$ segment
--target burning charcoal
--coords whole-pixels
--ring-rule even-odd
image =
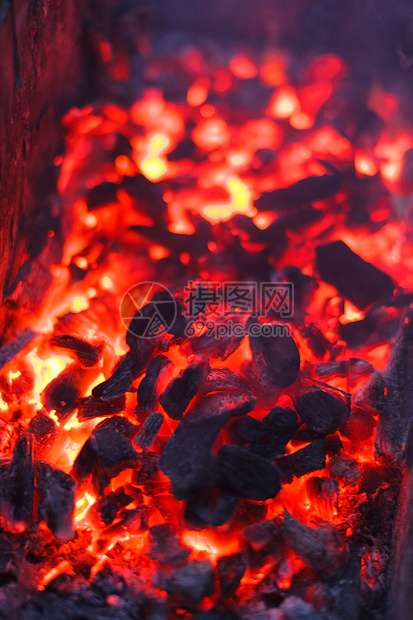
[[[50,345],[54,348],[63,349],[63,350],[72,352],[76,358],[77,362],[83,367],[90,367],[96,365],[101,357],[103,349],[103,345],[99,344],[95,346],[85,340],[69,335],[57,335],[50,339]]]
[[[139,427],[131,422],[125,417],[117,415],[102,421],[96,426],[95,430],[108,429],[113,430],[120,433],[124,436],[130,439],[134,437],[139,431]]]
[[[342,241],[335,241],[316,248],[316,267],[322,279],[337,289],[339,293],[359,308],[363,310],[375,302],[392,296],[395,285],[392,278],[370,263],[365,261],[355,253]]]
[[[118,184],[108,181],[104,181],[104,182],[88,190],[85,197],[85,200],[89,210],[92,210],[112,203],[117,200],[117,192],[119,188]]]
[[[156,452],[147,452],[141,456],[142,463],[141,467],[133,472],[133,476],[132,480],[134,484],[140,485],[144,485],[148,482],[153,481],[157,476],[160,470],[160,455]]]
[[[360,408],[354,407],[351,411],[350,417],[341,425],[340,430],[341,434],[346,437],[355,441],[364,441],[370,437],[371,437],[375,428],[376,424],[375,420],[372,414]]]
[[[382,372],[376,369],[361,389],[353,395],[353,400],[355,405],[362,408],[366,408],[374,414],[378,413],[382,413],[385,411],[386,403],[386,398],[385,393],[386,387]]]
[[[122,187],[136,202],[138,211],[142,212],[149,217],[157,222],[163,221],[167,212],[167,205],[163,197],[163,188],[159,183],[155,183],[149,180],[143,174],[138,174],[131,177],[125,177],[122,182]]]
[[[110,525],[116,517],[120,510],[132,502],[137,500],[142,500],[142,494],[140,490],[134,489],[133,493],[128,491],[125,487],[120,487],[119,489],[103,497],[94,507],[98,514],[102,522],[106,525]]]
[[[258,523],[253,523],[242,530],[241,535],[243,540],[252,551],[261,555],[264,556],[278,553],[280,546],[280,531],[274,521],[269,520],[265,520]]]
[[[159,395],[159,390],[161,389],[164,382],[168,377],[174,367],[173,362],[167,357],[162,355],[158,355],[151,360],[148,365],[145,376],[139,385],[137,393],[137,399],[138,405],[147,411],[152,412],[156,404]]]
[[[286,543],[291,550],[295,553],[311,568],[319,575],[327,579],[335,579],[339,578],[344,569],[346,557],[346,550],[344,542],[336,528],[328,522],[321,524],[316,528],[308,526],[296,519],[285,509],[282,525],[282,533]]]
[[[319,614],[315,610],[313,606],[309,603],[296,596],[288,596],[278,608],[282,615],[280,620],[316,620],[319,618]]]
[[[297,392],[293,398],[294,405],[298,415],[309,427],[319,433],[328,434],[335,432],[349,415],[349,405],[347,396],[341,396],[340,392],[324,389],[317,386],[310,386]]]
[[[357,460],[344,456],[340,456],[331,458],[329,465],[331,476],[343,479],[349,484],[355,485],[360,478],[363,472],[362,465]]]
[[[205,380],[200,388],[200,394],[208,394],[213,392],[230,391],[238,392],[242,394],[248,393],[254,393],[254,388],[248,381],[248,380],[238,373],[235,372],[228,368],[211,368]]]
[[[258,455],[251,453],[248,449],[235,445],[226,444],[220,447],[217,454],[217,465],[222,487],[223,488],[236,496],[251,500],[262,501],[275,497],[281,489],[278,470],[266,459]]]
[[[144,364],[129,353],[127,353],[116,367],[111,377],[102,383],[98,385],[91,391],[94,398],[100,398],[104,400],[113,400],[125,394],[131,387],[133,382],[143,370]]]
[[[220,557],[217,562],[217,569],[220,588],[220,598],[224,598],[236,591],[245,572],[248,567],[248,555],[244,552],[240,552],[227,556]]]
[[[298,415],[290,407],[284,408],[276,406],[263,418],[263,423],[268,427],[275,438],[280,448],[284,448],[294,435],[299,427]]]
[[[318,327],[313,324],[302,326],[299,330],[301,335],[306,341],[308,345],[315,357],[319,359],[323,359],[328,351],[331,349],[331,344]]]
[[[150,559],[155,560],[161,564],[174,565],[179,564],[187,559],[191,553],[191,550],[183,545],[179,536],[171,524],[166,523],[153,526],[149,531],[149,549],[147,554]]]
[[[326,465],[323,443],[323,440],[316,440],[303,448],[293,453],[290,457],[293,463],[295,476],[299,477],[303,475],[319,469],[323,469]]]
[[[206,597],[212,596],[215,591],[213,566],[206,560],[195,560],[189,562],[183,566],[176,567],[171,573],[159,570],[154,579],[153,585],[158,588],[167,592],[171,599],[180,607],[186,608],[198,605]]]
[[[241,327],[243,324],[241,319],[235,315],[218,317],[215,323],[215,329],[212,334],[205,333],[200,336],[191,337],[184,346],[184,350],[187,349],[193,353],[201,353],[211,358],[218,358],[224,361],[239,347],[244,337],[244,334],[238,336],[234,334],[235,330],[228,329],[226,325],[238,323]],[[217,339],[216,334],[224,334]]]
[[[325,455],[330,456],[339,456],[344,448],[338,433],[324,437],[323,442],[323,446]]]
[[[159,398],[160,403],[170,418],[177,420],[182,418],[183,414],[196,394],[201,383],[205,380],[209,370],[209,364],[208,359],[204,356],[193,356],[188,359],[189,365],[178,376],[170,382]]]
[[[72,524],[75,499],[75,482],[69,475],[45,462],[39,461],[37,464],[37,480],[36,489],[39,496],[38,511],[38,519],[46,522],[56,539],[63,541],[69,541],[74,537],[73,522]]]
[[[351,358],[348,360],[336,361],[318,364],[314,368],[316,376],[321,380],[325,381],[335,377],[348,377],[352,383],[357,382],[362,377],[371,375],[374,370],[373,366],[364,360],[355,358]]]
[[[6,344],[0,348],[0,370],[7,364],[15,358],[26,346],[31,343],[38,334],[29,328],[25,328],[17,337]]]
[[[149,527],[149,519],[152,513],[152,507],[148,505],[142,504],[136,508],[130,509],[124,509],[121,513],[121,519],[114,524],[105,529],[105,533],[110,537],[111,535],[116,536],[122,535],[126,531],[130,534],[138,534],[147,531]]]
[[[8,468],[2,481],[1,504],[1,511],[8,527],[20,531],[24,531],[28,528],[32,521],[33,515],[33,502],[35,475],[34,457],[35,441],[34,437],[31,433],[25,432],[20,435],[15,444],[11,463]]]
[[[282,211],[295,206],[307,204],[316,201],[335,195],[340,189],[342,183],[340,174],[326,174],[321,176],[307,177],[286,188],[279,189],[268,192],[264,192],[254,204],[259,211]]]
[[[143,450],[149,449],[153,443],[162,425],[164,419],[162,414],[155,412],[149,415],[149,416],[140,430],[134,441],[134,443],[138,446]]]
[[[76,408],[76,401],[79,397],[88,377],[85,373],[88,372],[82,369],[76,364],[70,364],[54,379],[46,387],[42,394],[42,398],[44,406],[47,411],[55,410],[60,421],[65,421]]]
[[[303,423],[300,427],[295,434],[291,442],[293,446],[300,445],[303,443],[307,443],[315,440],[323,438],[325,435],[314,430]]]
[[[185,507],[184,519],[193,526],[198,527],[205,527],[211,525],[218,527],[228,522],[235,512],[238,506],[238,500],[231,494],[209,488],[200,490],[192,495],[187,501]]]
[[[38,411],[35,417],[31,420],[27,430],[28,432],[33,434],[36,440],[35,451],[36,456],[40,455],[50,444],[56,433],[56,429],[54,421],[42,411]]]
[[[121,395],[111,400],[105,400],[101,398],[87,397],[77,399],[76,404],[78,411],[77,417],[79,421],[81,421],[98,417],[105,417],[114,415],[124,411],[126,403],[125,395]]]
[[[338,501],[339,485],[336,479],[313,477],[308,480],[306,485],[308,496],[311,502],[316,506],[318,514],[324,519],[331,521],[338,512]]]
[[[142,371],[156,347],[153,339],[166,332],[170,333],[170,328],[173,328],[177,314],[177,301],[171,297],[171,293],[162,290],[154,294],[151,298],[149,302],[136,311],[130,323],[126,336],[126,342],[137,361],[141,363]],[[146,292],[146,296],[150,294],[150,289]]]
[[[191,406],[189,410],[179,424],[165,446],[161,458],[161,469],[170,479],[172,483],[172,489],[176,499],[187,499],[202,486],[214,486],[216,479],[214,460],[211,450],[219,434],[226,424],[231,416],[245,415],[254,408],[255,400],[247,396],[221,393],[217,393],[198,398]]]
[[[410,307],[401,326],[396,344],[392,350],[384,374],[384,379],[386,386],[385,404],[384,409],[380,414],[377,430],[376,441],[376,449],[379,453],[391,455],[396,461],[401,459],[406,445],[409,445],[409,437],[412,425],[413,381],[413,307]],[[377,381],[373,386],[381,393],[380,379],[377,375]]]
[[[95,487],[100,494],[114,476],[118,475],[124,469],[135,466],[139,460],[139,456],[133,447],[131,441],[119,431],[110,426],[99,425],[93,432],[80,451],[73,465],[73,474],[76,480],[81,484],[91,473]],[[112,418],[106,422],[111,422],[116,418]]]
[[[253,356],[253,367],[257,380],[264,388],[271,389],[279,389],[287,387],[294,383],[298,376],[300,369],[300,355],[296,344],[291,336],[281,334],[273,336],[267,337],[263,335],[253,337],[250,333],[249,340],[251,349]]]

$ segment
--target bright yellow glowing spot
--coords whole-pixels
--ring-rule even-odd
[[[385,180],[390,181],[388,182],[393,182],[397,181],[400,177],[402,171],[402,167],[403,163],[402,160],[395,160],[382,164],[381,169],[381,173]]]
[[[97,217],[92,213],[87,213],[83,215],[82,220],[85,225],[90,228],[94,228],[97,224]]]
[[[230,202],[226,204],[222,204],[208,205],[203,208],[203,213],[206,218],[212,222],[224,221],[232,217],[233,214],[238,213],[242,213],[252,217],[256,215],[257,211],[252,205],[250,192],[247,186],[238,177],[231,177],[226,180],[225,185],[230,195]]]
[[[267,228],[274,220],[274,215],[270,213],[260,213],[255,216],[253,220],[255,225],[260,229],[263,230]]]
[[[346,300],[345,305],[345,313],[341,316],[340,321],[343,324],[349,323],[364,318],[364,312],[359,310],[352,304]]]
[[[270,115],[276,118],[286,119],[300,112],[300,104],[295,91],[292,87],[286,86],[278,89],[274,95],[267,111]]]
[[[63,429],[67,431],[73,428],[79,427],[82,426],[82,423],[78,421],[77,417],[77,413],[74,413],[65,424],[64,423]]]
[[[170,141],[168,137],[161,133],[157,133],[150,138],[147,147],[147,153],[140,163],[141,172],[149,179],[154,180],[158,179],[164,175],[167,169],[167,164],[165,159],[160,156],[162,155],[170,145]]]
[[[362,174],[369,176],[374,176],[377,172],[377,167],[373,160],[369,156],[364,153],[360,152],[356,152],[354,159],[354,165],[357,171]]]
[[[21,372],[19,371],[14,371],[16,372],[10,371],[8,377],[9,377],[9,381],[11,381],[15,379],[20,377],[21,376]]]
[[[80,499],[76,501],[75,508],[75,514],[74,521],[76,524],[83,519],[90,507],[96,502],[96,498],[89,493],[85,492],[84,496]]]
[[[100,279],[100,285],[102,289],[107,290],[111,289],[113,287],[113,283],[110,277],[106,275]]]
[[[0,411],[6,411],[8,410],[8,406],[3,399],[1,393],[0,396]]]
[[[88,298],[92,298],[96,296],[97,292],[98,291],[94,288],[89,288],[86,293],[88,297]]]
[[[26,358],[33,367],[35,378],[35,382],[33,390],[33,397],[29,402],[30,404],[34,404],[42,406],[40,395],[48,384],[62,372],[67,365],[72,361],[69,357],[63,356],[56,356],[48,358],[44,360],[37,356],[37,350],[33,350],[28,353]]]
[[[80,268],[82,269],[86,269],[88,267],[88,263],[86,258],[84,257],[76,257],[73,262]]]
[[[83,296],[78,295],[73,298],[71,303],[70,305],[70,309],[74,312],[80,312],[87,309],[89,306],[88,300]]]
[[[49,412],[49,417],[54,421],[57,426],[60,426],[60,422],[58,417],[56,413],[56,410],[53,410]]]

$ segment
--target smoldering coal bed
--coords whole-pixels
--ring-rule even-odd
[[[7,324],[0,353],[0,614],[5,618],[146,618],[156,620],[273,620],[408,617],[410,606],[411,423],[412,289],[411,209],[413,133],[392,85],[369,78],[362,89],[352,61],[332,52],[275,45],[274,40],[257,45],[164,33],[149,37],[140,28],[138,57],[119,40],[116,46],[102,35],[92,37],[104,75],[105,92],[66,112],[61,122],[66,147],[53,161],[58,180],[51,213],[42,213],[43,238],[6,291]]]

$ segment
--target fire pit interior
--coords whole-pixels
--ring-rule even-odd
[[[267,2],[210,2],[210,11],[181,0],[177,11],[158,3],[109,5],[101,12],[91,3],[82,15],[44,4],[36,8],[26,1],[3,7],[2,49],[9,50],[14,73],[5,71],[2,114],[10,110],[12,93],[17,107],[3,147],[4,216],[1,223],[3,301],[0,358],[0,617],[5,619],[304,620],[411,618],[413,554],[412,509],[413,319],[412,173],[413,133],[408,104],[413,52],[409,16],[400,2],[392,12],[373,1],[368,15],[351,2],[345,12],[338,2],[294,3],[287,8]],[[23,125],[25,104],[36,106],[39,121]],[[41,53],[56,49],[56,60]],[[26,38],[34,22],[37,36]],[[63,62],[70,81],[58,70]]]

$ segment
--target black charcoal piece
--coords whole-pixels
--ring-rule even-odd
[[[263,457],[255,454],[243,447],[235,445],[225,444],[219,448],[217,455],[217,467],[221,487],[238,497],[259,501],[263,501],[275,497],[281,489],[279,473],[275,466]]]
[[[42,411],[38,411],[35,417],[31,420],[27,430],[34,435],[36,441],[35,448],[35,452],[36,456],[40,455],[50,444],[56,433],[56,427],[54,421]]]
[[[162,425],[163,421],[163,415],[157,412],[152,412],[154,413],[150,414],[141,428],[134,441],[134,443],[138,446],[143,450],[149,449],[152,445]]]
[[[143,409],[150,412],[155,408],[160,388],[174,367],[173,363],[167,356],[159,355],[153,358],[149,363],[146,370],[146,374],[139,385],[137,393],[137,401],[139,406]]]
[[[248,555],[244,552],[240,552],[227,556],[220,557],[217,562],[217,570],[220,589],[220,598],[224,598],[236,591],[245,572],[248,567]]]
[[[228,435],[232,443],[241,444],[249,444],[261,441],[269,434],[269,429],[263,422],[250,416],[246,416],[241,418],[236,418],[229,423],[227,427]]]
[[[365,261],[348,247],[343,241],[335,241],[316,248],[316,268],[322,280],[335,287],[338,292],[360,309],[364,309],[379,300],[392,297],[395,284],[390,276],[381,271],[372,264]]]
[[[342,180],[340,175],[336,174],[324,174],[326,175],[308,177],[300,180],[288,187],[275,190],[263,193],[254,204],[259,211],[283,211],[292,207],[324,199],[330,196],[334,196],[340,189]]]
[[[156,525],[150,528],[149,533],[149,547],[147,554],[150,559],[155,560],[161,564],[174,565],[179,564],[187,559],[191,553],[191,550],[183,545],[178,534],[171,524],[165,523],[164,524]]]
[[[120,487],[119,489],[105,496],[95,504],[96,508],[95,509],[104,525],[110,525],[116,517],[120,510],[132,502],[137,500],[142,501],[142,492],[138,489],[135,488],[132,493],[128,488]]]
[[[141,462],[141,466],[133,472],[132,483],[139,485],[144,485],[149,482],[153,481],[157,477],[160,470],[160,457],[159,453],[155,452],[147,452],[140,456]]]
[[[364,408],[373,413],[384,413],[386,406],[386,398],[385,394],[386,386],[382,372],[379,370],[375,370],[371,375],[363,387],[353,395],[353,401],[356,406]]]
[[[30,328],[25,328],[17,337],[6,344],[0,348],[0,370],[8,363],[14,359],[27,345],[31,343],[38,334]]]
[[[145,363],[138,359],[130,353],[127,353],[118,364],[110,378],[93,388],[92,392],[93,398],[100,398],[104,400],[113,400],[125,394],[131,387],[134,380],[143,372]]]
[[[217,496],[215,505],[211,515],[211,525],[218,527],[223,525],[228,522],[235,513],[238,506],[238,499],[231,494],[224,491],[219,491]]]
[[[117,192],[119,187],[116,183],[105,181],[100,184],[88,190],[85,196],[85,200],[89,210],[91,210],[107,205],[116,201],[117,197]]]
[[[167,210],[167,205],[163,197],[163,189],[161,184],[148,180],[143,174],[138,174],[132,177],[125,177],[122,182],[122,187],[136,202],[137,210],[144,213],[157,222],[164,220]]]
[[[339,485],[337,481],[331,478],[322,478],[314,476],[308,480],[306,484],[307,492],[310,501],[315,506],[320,517],[327,520],[333,520],[334,516],[338,514],[338,505]]]
[[[33,514],[33,501],[35,477],[35,468],[34,459],[35,441],[34,437],[31,433],[25,432],[19,436],[15,443],[12,460],[6,471],[2,481],[1,500],[1,511],[4,519],[8,527],[22,531],[26,530],[32,522]]]
[[[205,380],[199,389],[200,394],[206,394],[223,391],[234,391],[243,394],[254,394],[255,392],[254,388],[245,377],[234,371],[228,368],[211,368]]]
[[[280,447],[284,447],[292,438],[296,432],[299,426],[299,421],[296,412],[289,407],[283,408],[279,406],[275,406],[270,411],[263,419],[263,423],[268,427],[279,444]]]
[[[345,480],[349,484],[353,485],[357,483],[363,474],[363,465],[356,460],[350,457],[342,456],[336,456],[331,458],[329,465],[331,476]]]
[[[349,400],[346,395],[316,386],[310,386],[295,393],[293,400],[295,409],[301,420],[317,433],[328,434],[335,432],[350,414]]]
[[[102,398],[94,398],[93,396],[77,399],[76,404],[78,411],[77,416],[79,421],[81,421],[98,417],[105,417],[112,416],[125,410],[126,400],[124,395],[121,395],[111,400],[105,400]]]
[[[37,475],[36,490],[39,497],[38,510],[38,519],[46,522],[56,539],[65,542],[71,540],[74,536],[73,523],[73,515],[75,500],[75,482],[72,477],[62,471],[43,461],[37,462]]]
[[[84,371],[75,363],[69,365],[54,379],[46,387],[42,394],[42,398],[44,406],[47,411],[55,410],[60,421],[65,421],[76,408],[76,401],[80,396],[83,385]]]
[[[140,459],[129,438],[113,426],[105,425],[99,425],[93,432],[80,451],[73,465],[73,476],[81,484],[91,473],[95,488],[101,493],[109,483],[111,479],[125,469],[136,466]],[[105,422],[111,422],[116,418],[111,418]]]
[[[241,537],[244,542],[253,552],[260,554],[264,556],[277,553],[280,547],[280,531],[278,526],[272,520],[265,520],[258,523],[254,523],[248,526],[241,531]]]
[[[372,436],[376,425],[373,415],[369,412],[357,407],[352,407],[350,417],[340,426],[340,433],[344,436],[356,442],[361,442],[366,440]]]
[[[103,349],[103,345],[101,344],[94,345],[87,341],[70,335],[57,335],[51,338],[50,343],[51,347],[64,350],[69,351],[73,354],[80,365],[84,367],[91,367],[98,363],[98,362],[101,357]]]
[[[208,359],[204,356],[197,355],[189,358],[187,367],[174,379],[170,382],[163,393],[159,396],[159,401],[165,411],[169,417],[176,420],[181,419],[188,406],[197,393],[200,385],[206,379],[209,369],[209,364]]]
[[[317,470],[322,469],[326,466],[326,461],[324,451],[323,441],[320,438],[319,440],[313,441],[308,445],[290,455],[294,468],[294,475],[298,477]]]
[[[189,562],[183,566],[176,567],[170,574],[160,569],[154,579],[154,586],[162,590],[166,591],[172,600],[181,607],[190,607],[198,605],[205,598],[213,595],[215,591],[214,576],[213,566],[206,560],[195,560]]]
[[[316,620],[320,617],[319,615],[311,604],[298,597],[293,595],[286,598],[278,608],[282,614],[282,620]]]
[[[185,505],[184,519],[191,525],[196,527],[217,526],[225,525],[234,514],[238,506],[238,499],[229,493],[211,488],[200,489],[197,493],[193,493],[187,501]]]
[[[194,353],[204,354],[211,358],[220,358],[223,362],[234,352],[238,349],[245,335],[241,329],[241,335],[236,335],[234,329],[230,329],[229,325],[239,324],[242,328],[243,323],[238,315],[231,315],[218,317],[215,322],[216,327],[212,334],[205,333],[200,336],[191,337],[187,344],[188,350]],[[218,339],[215,333],[223,333],[224,335]]]
[[[256,336],[249,335],[249,340],[251,349],[253,356],[252,365],[257,380],[264,388],[271,389],[281,389],[289,386],[295,382],[298,376],[300,369],[300,355],[294,339],[286,334],[281,333],[277,335],[266,337],[264,335]]]
[[[215,458],[212,454],[211,450],[220,432],[231,417],[245,415],[252,410],[256,400],[250,397],[231,393],[217,393],[198,398],[192,405],[177,427],[165,446],[162,454],[160,463],[162,471],[170,478],[172,485],[172,490],[176,498],[182,500],[187,499],[201,487],[215,486],[216,481]]]
[[[293,551],[317,574],[327,580],[337,580],[345,570],[346,550],[345,544],[335,526],[326,522],[318,525],[318,527],[310,527],[295,518],[285,509],[282,525],[282,533],[285,541],[289,548]]]

